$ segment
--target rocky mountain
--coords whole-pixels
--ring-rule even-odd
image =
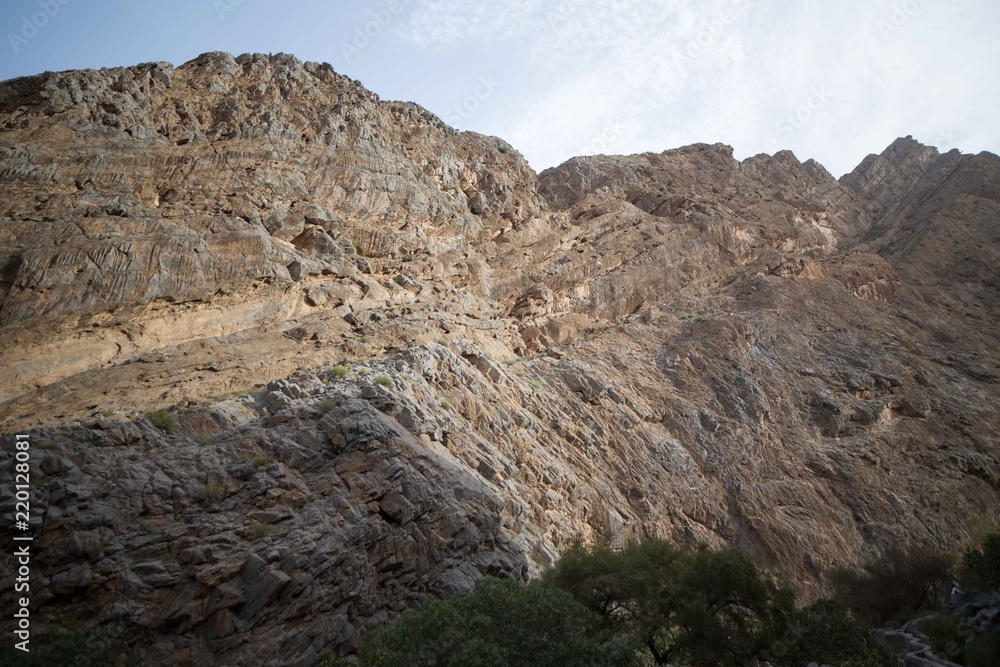
[[[133,647],[142,664],[312,664],[329,651],[351,652],[362,631],[425,599],[469,590],[484,574],[527,580],[576,540],[623,542],[647,536],[734,545],[808,595],[823,591],[831,567],[855,564],[893,544],[957,548],[971,513],[1000,514],[1000,298],[1000,157],[939,152],[906,137],[838,181],[819,165],[785,152],[738,161],[726,145],[699,145],[643,155],[580,157],[537,175],[514,148],[499,139],[453,130],[418,105],[383,100],[329,67],[285,56],[208,54],[176,68],[162,62],[121,69],[51,73],[0,83],[0,428],[32,435],[35,620],[56,625],[78,618],[132,624],[143,639]],[[14,513],[12,449],[0,453],[0,496],[5,517]]]

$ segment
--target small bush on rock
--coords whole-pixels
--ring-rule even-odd
[[[167,434],[174,434],[177,429],[177,424],[175,419],[171,413],[164,409],[160,409],[149,413],[145,416],[153,425],[162,431]]]

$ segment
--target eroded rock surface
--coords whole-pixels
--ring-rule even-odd
[[[696,145],[652,155],[580,157],[539,175],[503,140],[455,131],[415,104],[385,102],[327,66],[279,56],[212,54],[175,68],[162,62],[121,69],[46,74],[0,84],[0,421],[5,432],[33,435],[38,579],[32,585],[40,624],[79,618],[132,623],[143,634],[135,649],[143,664],[312,664],[327,651],[353,651],[360,632],[423,600],[469,589],[484,574],[527,580],[576,539],[622,541],[649,536],[735,545],[809,595],[822,591],[830,567],[860,562],[890,544],[952,548],[962,541],[964,516],[1000,512],[998,301],[1000,158],[946,153],[903,138],[838,182],[819,165],[785,152],[737,162],[726,145]],[[0,480],[11,474],[11,450],[3,449]],[[2,509],[14,512],[6,481]]]

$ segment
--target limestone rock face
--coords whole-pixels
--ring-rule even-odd
[[[623,542],[652,536],[735,545],[809,596],[823,591],[830,568],[859,562],[891,544],[957,548],[969,514],[1000,514],[999,157],[945,153],[903,138],[838,182],[819,165],[785,152],[737,162],[726,145],[696,145],[655,154],[580,157],[539,175],[503,140],[455,131],[415,104],[384,101],[328,66],[275,56],[210,53],[184,64],[47,74],[0,83],[0,426],[33,436],[32,503],[38,547],[32,603],[39,625],[82,618],[129,623],[141,633],[132,656],[143,665],[315,664],[327,652],[351,653],[363,631],[426,599],[468,590],[484,575],[527,580],[576,540]],[[12,449],[0,452],[0,509],[12,521]]]

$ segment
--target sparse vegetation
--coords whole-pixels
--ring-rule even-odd
[[[342,365],[336,365],[331,368],[330,374],[333,379],[343,379],[348,377],[350,372],[348,368]]]
[[[331,398],[329,398],[322,401],[319,406],[321,413],[325,414],[334,409],[337,405],[337,401]]]
[[[273,526],[260,522],[256,522],[251,529],[252,536],[256,539],[261,539],[269,535],[273,530]]]
[[[990,535],[998,530],[998,525],[996,521],[987,514],[976,513],[969,516],[966,521],[965,525],[969,538],[970,546],[975,547],[983,546]]]
[[[199,437],[197,439],[200,445],[206,446],[213,443],[213,437],[210,435],[205,434],[197,436]]]
[[[363,377],[367,376],[370,372],[367,368],[360,368],[362,369],[358,369],[357,373],[359,377]]]
[[[446,411],[450,411],[454,408],[453,407],[450,402],[446,400],[442,400],[439,405],[439,407]]]
[[[375,380],[376,383],[384,387],[389,388],[393,386],[393,381],[391,377],[387,375],[379,375]]]
[[[200,492],[201,500],[208,503],[215,503],[221,500],[224,496],[224,489],[217,483],[213,481],[202,485]]]
[[[529,382],[530,386],[537,390],[542,388],[542,384],[539,380],[535,379],[530,379]]]
[[[167,434],[174,434],[177,430],[177,424],[173,415],[165,409],[160,409],[155,411],[151,412],[146,415],[147,420],[158,429]]]
[[[256,468],[263,467],[269,465],[272,461],[271,457],[263,456],[257,456],[250,459],[250,463]]]

